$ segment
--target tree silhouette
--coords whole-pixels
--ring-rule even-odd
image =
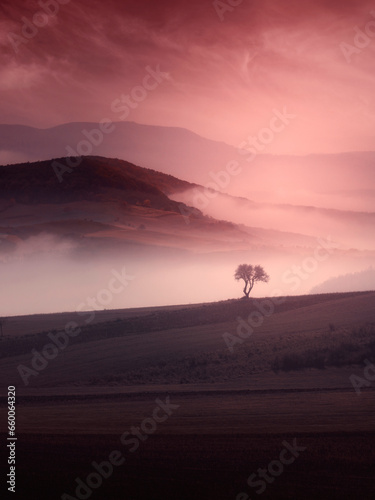
[[[260,265],[253,266],[246,264],[242,264],[237,267],[234,277],[237,281],[242,280],[244,281],[244,286],[243,290],[245,298],[249,298],[249,295],[253,287],[256,282],[263,282],[267,283],[269,280],[269,276]]]

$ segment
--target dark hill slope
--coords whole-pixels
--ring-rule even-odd
[[[190,184],[165,174],[142,168],[121,160],[111,160],[100,157],[81,157],[78,165],[70,172],[65,172],[61,182],[59,182],[51,161],[45,161],[33,163],[25,163],[0,167],[0,197],[3,201],[12,200],[17,203],[30,204],[53,203],[65,203],[75,201],[120,201],[132,204],[143,204],[147,199],[149,206],[162,210],[179,211],[179,204],[169,199],[166,194],[181,189],[186,189]],[[67,165],[65,158],[54,160],[61,165]]]

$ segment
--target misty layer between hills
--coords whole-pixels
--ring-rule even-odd
[[[261,284],[255,292],[262,295],[276,293],[284,295],[305,292],[334,276],[362,271],[372,265],[374,252],[372,231],[374,214],[369,212],[341,210],[258,202],[215,191],[216,196],[203,206],[196,202],[197,196],[208,194],[205,186],[190,183],[167,174],[136,166],[125,161],[96,157],[75,158],[78,167],[67,169],[59,183],[55,165],[72,165],[73,159],[60,158],[56,160],[0,167],[0,259],[7,292],[3,300],[4,314],[72,310],[107,286],[112,271],[126,269],[134,278],[124,292],[111,298],[108,308],[185,303],[225,299],[240,296],[241,290],[233,278],[234,269],[241,261],[262,264],[272,277],[269,286]],[[311,268],[311,260],[321,246],[330,248],[326,258]],[[28,310],[21,310],[26,303]]]

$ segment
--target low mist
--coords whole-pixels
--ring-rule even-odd
[[[268,284],[261,283],[255,286],[251,296],[256,297],[304,294],[333,276],[344,274],[349,269],[358,272],[370,265],[371,256],[360,256],[340,250],[331,242],[327,243],[328,250],[317,243],[309,248],[295,248],[285,249],[257,246],[245,251],[196,253],[162,248],[139,248],[95,253],[81,248],[71,240],[58,238],[47,234],[22,242],[17,250],[2,255],[0,269],[2,277],[1,300],[1,316],[72,311],[82,311],[196,303],[242,298],[242,282],[236,282],[234,278],[235,269],[240,263],[261,264],[271,277]]]
[[[300,234],[316,238],[329,236],[342,247],[369,250],[375,249],[375,239],[373,233],[373,229],[375,221],[375,213],[367,213],[335,210],[313,207],[259,203],[218,193],[209,192],[200,188],[195,188],[173,196],[175,200],[196,207],[205,214],[215,218],[253,227]],[[284,243],[280,234],[280,245]]]

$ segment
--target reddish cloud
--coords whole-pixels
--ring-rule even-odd
[[[59,7],[59,12],[26,43],[19,45],[17,54],[9,41],[9,32],[20,35],[24,17],[30,20],[42,9],[38,2],[9,0],[1,4],[0,39],[0,111],[3,123],[18,123],[44,127],[72,121],[98,121],[105,117],[116,119],[111,112],[111,102],[123,93],[127,94],[143,80],[146,66],[159,67],[171,77],[134,110],[128,120],[144,123],[186,127],[202,135],[237,145],[250,134],[255,134],[269,123],[273,108],[281,109],[285,106],[298,117],[293,124],[270,145],[267,152],[300,153],[372,149],[375,112],[374,92],[375,31],[367,46],[353,54],[349,64],[339,45],[343,43],[353,44],[356,26],[362,29],[374,18],[370,12],[375,10],[370,1],[286,1],[266,0],[262,2],[246,0],[232,11],[225,12],[223,22],[218,16],[212,2],[179,0],[155,2],[73,0]]]

